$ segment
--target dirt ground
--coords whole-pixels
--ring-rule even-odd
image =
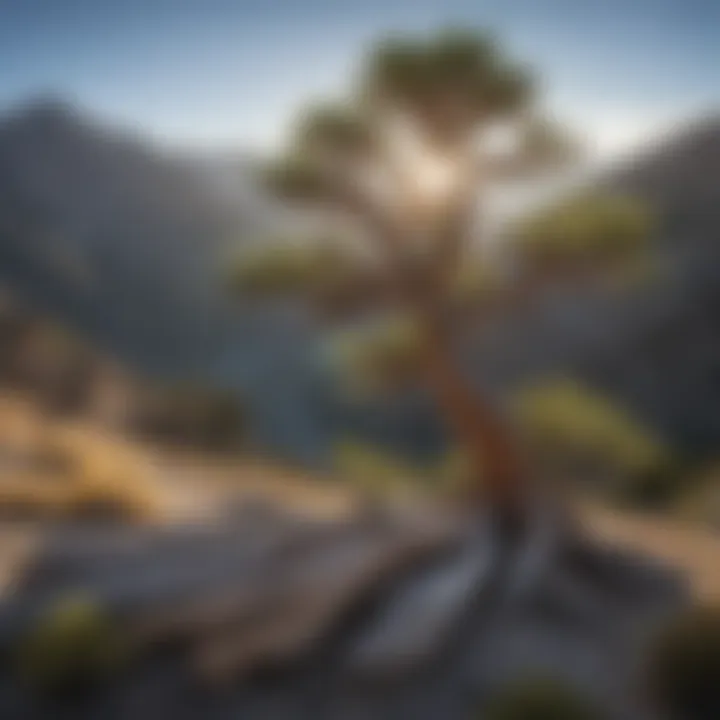
[[[165,507],[163,522],[190,521],[202,522],[220,513],[232,512],[233,506],[249,500],[290,505],[302,512],[335,516],[351,510],[357,499],[353,493],[332,480],[315,477],[257,459],[239,458],[218,459],[177,452],[160,451],[137,446],[137,458],[157,484]],[[625,544],[686,571],[698,598],[708,602],[720,602],[720,532],[662,517],[631,514],[590,506],[579,509],[586,524],[609,542]],[[35,530],[32,524],[0,523],[0,588],[8,589],[27,555],[32,552]],[[95,428],[87,428],[88,436],[93,439],[91,446],[97,445]],[[16,419],[20,417],[13,406],[12,413],[4,413]],[[125,443],[122,451],[127,454],[129,445]],[[106,454],[98,449],[95,454]],[[75,428],[82,434],[83,428]]]

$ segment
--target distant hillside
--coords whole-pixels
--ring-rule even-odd
[[[603,181],[611,190],[632,194],[648,202],[658,216],[658,228],[654,238],[658,278],[655,283],[616,299],[598,298],[569,303],[560,320],[552,317],[547,337],[561,348],[570,343],[571,370],[637,408],[649,421],[664,431],[671,441],[691,451],[715,453],[720,439],[720,246],[720,116],[697,122],[612,171]]]
[[[222,283],[227,261],[240,240],[258,237],[282,220],[283,210],[256,191],[249,160],[186,157],[158,151],[146,141],[102,128],[63,104],[43,102],[19,110],[0,122],[0,279],[41,310],[79,329],[84,335],[121,358],[167,376],[211,376],[216,382],[241,390],[253,414],[253,429],[259,440],[309,462],[318,462],[337,433],[357,432],[412,451],[437,446],[438,426],[423,401],[358,410],[344,406],[317,367],[315,354],[318,329],[296,309],[239,306]],[[582,293],[563,298],[539,297],[531,310],[499,318],[478,332],[468,351],[468,366],[479,380],[496,387],[511,386],[528,377],[572,373],[619,398],[680,447],[709,452],[720,442],[720,290],[717,281],[720,263],[720,119],[706,119],[607,173],[601,183],[649,199],[662,220],[655,242],[662,279],[654,286],[613,298]]]
[[[236,452],[244,445],[246,420],[240,398],[224,389],[213,386],[210,380],[180,383],[130,370],[75,333],[24,306],[6,292],[0,295],[0,392],[32,405],[39,416],[84,422],[102,432],[144,439],[157,444],[219,452]]]
[[[88,331],[93,337],[134,360],[163,368],[183,368],[207,361],[209,353],[216,348],[228,308],[218,279],[229,245],[254,232],[263,215],[253,202],[250,164],[228,162],[213,175],[212,163],[160,153],[142,140],[97,126],[72,108],[54,101],[44,101],[24,107],[0,121],[0,275],[32,302]],[[222,189],[232,187],[232,195]]]

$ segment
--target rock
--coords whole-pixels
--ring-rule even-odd
[[[689,600],[680,578],[645,558],[605,547],[578,532],[535,533],[521,546],[503,544],[488,523],[470,527],[465,519],[438,511],[432,521],[420,514],[384,513],[337,522],[314,522],[287,515],[270,522],[231,524],[212,531],[186,528],[131,548],[118,538],[98,538],[95,554],[78,543],[67,545],[64,562],[73,583],[101,592],[138,652],[130,679],[121,677],[88,699],[82,714],[66,713],[67,720],[148,720],[243,717],[249,720],[398,720],[467,720],[499,686],[527,672],[549,673],[575,685],[607,707],[610,720],[646,720],[631,690],[647,639],[657,624]],[[48,583],[21,588],[0,616],[26,624],[53,596]],[[26,701],[19,689],[12,702],[20,708]],[[57,589],[68,588],[67,578],[55,577]]]

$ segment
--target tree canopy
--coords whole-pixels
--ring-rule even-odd
[[[353,311],[367,304],[371,321],[361,323],[360,341],[345,342],[343,354],[364,371],[385,367],[393,378],[419,378],[435,395],[440,410],[482,481],[489,485],[495,505],[516,505],[522,471],[514,442],[499,417],[461,373],[454,354],[458,310],[469,304],[481,304],[504,287],[483,264],[486,255],[473,252],[486,240],[482,214],[485,191],[495,183],[528,177],[571,160],[576,150],[567,133],[539,108],[536,77],[493,37],[485,33],[450,30],[427,36],[386,38],[369,51],[345,97],[313,106],[298,116],[282,155],[269,165],[265,177],[269,187],[288,201],[317,205],[335,219],[342,217],[343,250],[330,252],[325,245],[306,241],[283,250],[272,244],[247,256],[235,279],[241,288],[266,288],[276,293],[303,293],[312,301],[327,302],[328,295],[318,288],[354,287]],[[648,218],[630,202],[613,198],[581,197],[518,224],[512,233],[513,249],[543,271],[549,264],[581,267],[594,258],[625,257],[636,251],[649,227]],[[507,142],[492,141],[504,132]]]

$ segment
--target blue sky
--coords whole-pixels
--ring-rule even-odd
[[[420,31],[446,24],[495,28],[518,57],[535,64],[545,76],[547,105],[563,118],[587,129],[607,151],[641,140],[673,120],[720,106],[720,2],[709,0],[440,0],[167,0],[0,0],[0,109],[42,92],[64,95],[117,122],[137,126],[172,143],[212,145],[274,144],[294,109],[306,99],[339,92],[367,42],[379,34],[397,30]]]

